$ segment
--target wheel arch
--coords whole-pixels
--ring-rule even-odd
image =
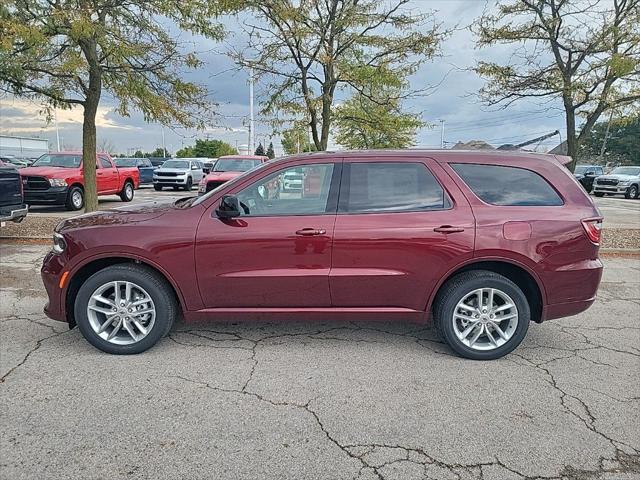
[[[543,285],[535,273],[522,264],[508,259],[496,258],[475,258],[464,264],[460,265],[448,272],[434,289],[429,300],[426,311],[432,314],[433,306],[438,295],[449,280],[458,274],[468,271],[479,270],[487,270],[504,276],[514,282],[524,293],[529,303],[531,311],[531,319],[537,323],[541,323],[543,319],[543,312],[546,295]]]
[[[184,311],[185,305],[184,299],[179,289],[171,277],[161,267],[146,259],[124,255],[112,256],[93,257],[74,269],[73,273],[67,285],[64,295],[65,315],[70,328],[73,328],[76,324],[74,316],[74,307],[73,303],[78,292],[81,286],[90,276],[99,271],[110,266],[129,263],[142,265],[153,270],[165,279],[173,292],[180,309],[180,311]]]

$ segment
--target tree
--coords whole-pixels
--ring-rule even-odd
[[[316,147],[310,140],[308,124],[306,127],[304,122],[294,122],[290,127],[282,132],[282,139],[281,141],[285,154],[289,155],[302,152],[310,152],[317,151]]]
[[[226,155],[234,155],[238,153],[236,149],[226,142],[219,140],[209,140],[197,139],[194,146],[186,147],[176,152],[176,156],[179,158],[217,158]]]
[[[365,149],[406,148],[414,144],[417,129],[424,125],[418,115],[403,112],[400,97],[408,82],[392,72],[374,78],[372,83],[361,92],[357,92],[349,99],[337,108],[335,112],[336,134],[337,143],[349,149]]]
[[[275,158],[275,154],[273,144],[274,143],[270,142],[267,150],[266,154],[269,159],[271,159]]]
[[[628,118],[622,117],[612,119],[610,125],[606,122],[600,122],[595,124],[590,136],[581,144],[580,157],[594,160],[599,159],[603,156],[603,160],[640,165],[640,116],[636,116]]]
[[[275,116],[275,121],[289,122],[293,119],[302,119],[311,130],[312,142],[316,150],[326,150],[333,119],[333,108],[336,91],[348,87],[365,94],[363,87],[383,68],[397,72],[404,77],[414,72],[422,62],[435,55],[443,35],[439,26],[433,22],[430,14],[417,15],[410,13],[407,7],[409,0],[394,0],[389,4],[380,0],[301,0],[295,3],[289,0],[252,1],[248,4],[255,11],[258,22],[249,26],[249,46],[230,54],[241,66],[253,68],[270,94],[262,108],[265,114]],[[276,117],[281,113],[288,115],[283,120]]]
[[[263,146],[260,142],[254,153],[256,155],[265,156],[265,151]]]
[[[130,0],[126,2],[107,0],[9,0],[0,5],[0,89],[13,94],[40,100],[49,108],[70,108],[78,106],[83,107],[83,169],[85,189],[85,211],[97,209],[95,169],[96,135],[96,115],[103,91],[117,100],[116,112],[127,117],[132,108],[140,110],[146,120],[180,124],[187,127],[203,126],[210,106],[204,89],[195,84],[181,79],[184,68],[196,68],[200,63],[194,54],[187,51],[167,31],[167,21],[173,22],[180,28],[213,38],[221,38],[222,31],[218,25],[211,23],[211,17],[221,13],[217,2],[206,0],[190,0],[179,2],[160,0]]]
[[[513,44],[518,46],[508,63],[478,62],[475,71],[489,80],[479,93],[489,105],[501,105],[505,107],[522,98],[536,98],[541,101],[561,99],[565,115],[568,154],[573,158],[570,169],[575,167],[579,147],[586,139],[602,114],[608,110],[624,108],[640,100],[640,0],[615,0],[611,2],[552,0],[509,0],[498,4],[497,13],[485,13],[472,27],[478,35],[478,46],[484,47],[496,44]],[[585,118],[580,130],[576,129],[577,116]]]

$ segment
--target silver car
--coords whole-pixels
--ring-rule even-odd
[[[198,185],[203,177],[203,162],[199,159],[181,158],[183,159],[173,159],[165,161],[162,166],[154,171],[153,178],[154,189],[159,192],[164,187],[171,187],[175,190],[182,187],[186,190],[191,190],[194,185]]]
[[[594,180],[593,189],[594,196],[601,197],[607,194],[622,194],[627,198],[639,198],[640,186],[640,166],[620,166],[613,169],[609,174],[599,176]]]

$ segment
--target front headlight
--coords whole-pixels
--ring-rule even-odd
[[[56,187],[63,187],[67,186],[67,182],[64,179],[52,178],[49,180],[50,185]]]
[[[56,232],[54,232],[53,237],[53,251],[58,254],[62,253],[66,249],[67,245],[65,240],[63,236],[60,234]]]
[[[626,181],[620,181],[618,185],[621,186],[627,186],[632,182],[628,180]]]

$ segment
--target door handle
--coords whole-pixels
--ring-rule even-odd
[[[456,233],[463,232],[465,228],[448,225],[442,225],[442,226],[434,228],[434,232],[445,233]]]
[[[315,236],[327,234],[325,229],[304,228],[296,231],[296,235],[305,236]]]

